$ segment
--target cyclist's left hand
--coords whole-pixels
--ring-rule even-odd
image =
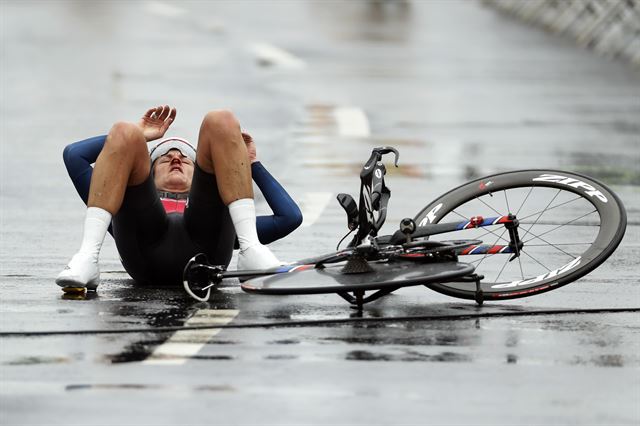
[[[167,105],[149,109],[143,116],[138,124],[144,135],[147,142],[149,142],[163,137],[166,132],[175,119],[177,112],[175,108],[171,108]]]
[[[252,137],[248,133],[242,132],[242,136],[248,151],[249,158],[251,163],[258,161],[257,158],[257,152],[255,142],[254,142]]]

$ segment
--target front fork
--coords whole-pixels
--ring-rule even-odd
[[[508,245],[512,251],[514,253],[509,260],[510,262],[514,260],[519,257],[524,244],[520,239],[518,230],[519,222],[515,215],[510,214],[507,216],[509,220],[504,224],[509,234],[510,241]]]

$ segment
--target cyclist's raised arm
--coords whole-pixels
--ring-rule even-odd
[[[78,193],[86,205],[88,198],[89,190],[93,168],[90,166],[95,162],[103,147],[106,139],[106,135],[94,137],[67,145],[63,152],[63,160],[68,173]]]
[[[287,235],[297,228],[302,222],[302,214],[296,203],[279,183],[265,168],[258,160],[251,165],[252,175],[253,179],[257,184],[274,214],[269,216],[257,216],[257,229],[259,238],[262,244],[267,244],[283,237]]]

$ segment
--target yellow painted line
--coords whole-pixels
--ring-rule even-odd
[[[141,363],[149,365],[180,365],[200,351],[204,345],[208,343],[212,337],[219,333],[222,329],[203,329],[201,330],[182,330],[175,333],[164,343],[156,348],[150,356]],[[185,322],[184,326],[205,326],[224,325],[230,323],[238,314],[240,310],[210,309],[201,309]]]

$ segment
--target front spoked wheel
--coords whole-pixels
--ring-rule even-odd
[[[583,175],[551,170],[526,170],[493,175],[467,183],[443,195],[424,208],[414,219],[418,225],[469,220],[476,215],[488,218],[514,214],[519,222],[519,236],[524,245],[518,257],[514,257],[509,248],[500,251],[499,246],[509,247],[509,231],[502,225],[462,230],[430,237],[432,239],[476,239],[484,241],[484,245],[463,250],[459,260],[476,266],[476,273],[484,276],[481,286],[485,299],[505,299],[523,297],[560,287],[581,277],[593,270],[611,255],[622,239],[626,228],[626,213],[620,199],[602,183]],[[476,294],[475,288],[467,283],[437,283],[428,286],[435,290],[455,297],[474,299]]]

